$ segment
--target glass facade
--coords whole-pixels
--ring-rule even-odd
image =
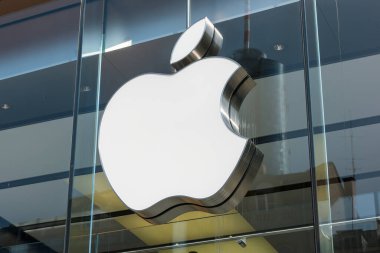
[[[379,84],[376,77],[380,64],[380,3],[376,0],[159,0],[65,0],[61,1],[39,1],[18,11],[3,12],[0,20],[0,252],[231,252],[336,252],[380,252],[379,193],[378,142],[380,117]],[[103,171],[97,150],[98,130],[105,106],[119,88],[134,77],[147,73],[174,73],[169,63],[171,51],[177,39],[188,26],[207,16],[224,37],[220,56],[231,58],[241,64],[254,79],[257,85],[249,97],[248,117],[254,128],[252,133],[255,143],[264,154],[264,161],[244,198],[234,210],[218,215],[201,212],[184,213],[167,224],[152,225],[127,208],[113,191]],[[3,10],[12,10],[17,4],[5,4]]]

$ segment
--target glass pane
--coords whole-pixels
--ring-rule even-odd
[[[84,1],[82,17],[83,25],[81,47],[82,51],[79,68],[80,76],[79,78],[78,99],[76,111],[77,115],[75,143],[75,157],[71,200],[71,214],[68,252],[92,252],[92,247],[91,236],[93,230],[92,219],[94,204],[93,200],[95,177],[95,173],[99,172],[97,152],[97,140],[99,120],[99,89],[102,59],[104,48],[104,39],[103,35],[104,29],[105,1],[101,0],[94,1]],[[79,241],[74,239],[79,236],[84,239]]]
[[[198,238],[194,236],[192,241],[182,241],[181,243],[169,244],[162,244],[166,241],[171,242],[172,238],[168,237],[169,231],[165,227],[161,228],[156,226],[154,227],[144,228],[133,230],[132,233],[137,234],[138,238],[131,236],[130,232],[125,230],[117,231],[110,233],[97,234],[96,239],[99,246],[98,248],[99,252],[106,252],[118,248],[116,247],[127,240],[130,242],[131,250],[135,252],[231,252],[280,252],[284,253],[299,252],[313,252],[313,234],[312,227],[297,228],[293,229],[272,231],[268,231],[264,233],[255,232],[234,236],[221,236],[214,240],[207,236],[214,235],[214,233],[209,233],[213,228],[207,229]],[[228,215],[223,218],[226,223],[214,224],[206,218],[194,224],[181,222],[173,227],[173,232],[183,232],[177,234],[182,234],[185,229],[188,234],[194,232],[199,231],[199,226],[210,225],[216,225],[214,229],[223,230],[223,229],[234,230],[234,228],[243,224],[228,223],[229,218]],[[158,246],[143,246],[141,240],[149,244]],[[107,240],[107,244],[103,243]],[[159,232],[165,232],[160,234]]]
[[[105,45],[106,51],[125,46],[136,44],[157,38],[169,36],[184,30],[186,25],[186,1],[180,0],[162,0],[158,1],[140,0],[131,0],[127,1],[117,0],[108,0],[106,17],[107,15],[106,28],[107,34],[105,40]],[[144,15],[140,15],[143,11]]]
[[[74,89],[79,11],[79,3],[75,1],[60,3],[52,1],[2,1],[0,9],[0,87],[0,226],[0,252],[63,252],[65,226],[67,211],[68,179],[70,160],[73,114],[72,105]]]
[[[323,101],[324,124],[314,125],[325,128],[326,154],[327,161],[334,164],[335,172],[329,171],[327,185],[329,189],[326,201],[321,205],[330,205],[330,219],[321,220],[321,226],[322,230],[329,226],[332,230],[332,240],[334,252],[375,252],[379,250],[378,237],[377,233],[378,199],[377,195],[379,178],[379,170],[377,165],[379,161],[377,148],[379,127],[379,113],[380,106],[377,94],[379,94],[378,73],[380,42],[380,20],[376,11],[380,6],[378,1],[369,0],[365,1],[341,1],[325,0],[318,1],[316,6],[317,28],[319,32],[320,70],[320,80],[323,90],[321,94]]]
[[[274,1],[270,3],[251,1],[247,12],[245,1],[191,1],[186,11],[187,1],[162,1],[158,4],[148,1],[140,1],[136,2],[111,0],[106,2],[105,29],[105,46],[101,61],[100,110],[104,109],[111,97],[124,84],[133,78],[146,73],[173,74],[169,61],[172,49],[181,32],[186,29],[186,18],[189,13],[191,23],[207,15],[223,35],[224,41],[220,56],[231,58],[237,61],[247,69],[254,78],[257,84],[255,92],[251,94],[253,123],[256,127],[252,137],[265,156],[264,163],[251,185],[248,193],[242,202],[234,210],[222,215],[194,212],[183,214],[166,224],[152,225],[135,214],[122,203],[111,187],[98,160],[95,180],[93,216],[84,214],[73,219],[72,228],[76,231],[82,227],[92,225],[92,235],[80,233],[72,234],[71,241],[86,248],[85,241],[91,240],[92,246],[100,252],[138,250],[195,252],[261,250],[261,252],[311,252],[314,248],[312,224],[312,215],[306,117],[300,11],[299,1]],[[75,179],[79,182],[75,187],[80,192],[85,192],[92,175],[83,175]],[[248,48],[244,36],[248,19],[250,28]],[[239,236],[244,236],[248,246],[242,247],[237,242]],[[265,231],[273,231],[274,235],[262,236],[255,235]],[[302,237],[302,242],[294,243]],[[221,14],[222,18],[214,18]],[[236,3],[237,8],[231,8]]]

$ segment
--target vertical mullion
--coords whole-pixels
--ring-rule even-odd
[[[77,131],[78,114],[79,110],[80,86],[81,75],[82,53],[83,32],[84,26],[84,21],[86,0],[81,0],[80,11],[79,23],[78,40],[78,48],[76,69],[75,78],[74,90],[73,111],[72,137],[71,140],[70,164],[69,169],[69,183],[68,190],[67,209],[65,229],[64,242],[64,248],[63,253],[69,253],[70,234],[71,220],[72,198],[73,186],[74,177],[76,145]]]
[[[314,132],[312,112],[311,94],[310,81],[310,75],[309,71],[310,69],[309,46],[307,28],[307,11],[305,1],[307,0],[300,0],[301,7],[300,8],[301,25],[302,41],[303,55],[304,73],[305,89],[306,111],[307,120],[308,138],[308,144],[309,150],[308,150],[310,169],[311,190],[312,198],[312,204],[314,235],[314,241],[315,253],[320,253],[320,240],[318,208],[317,184],[316,173],[315,161],[314,138]]]
[[[96,94],[96,99],[95,118],[94,125],[95,129],[94,134],[93,160],[92,178],[91,201],[90,223],[89,240],[89,247],[88,245],[89,252],[92,252],[92,243],[93,221],[93,212],[95,192],[95,182],[96,176],[95,178],[96,168],[97,154],[98,134],[99,120],[100,98],[101,78],[101,74],[103,54],[105,50],[105,45],[106,23],[105,25],[106,20],[107,2],[106,0],[102,0],[102,12],[103,10],[101,29],[100,49],[98,59],[97,77]],[[99,239],[98,236],[95,245],[94,252],[98,252],[98,244]]]

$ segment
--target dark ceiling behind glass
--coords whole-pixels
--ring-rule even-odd
[[[68,116],[72,106],[72,101],[67,100],[62,94],[67,94],[73,91],[70,84],[73,77],[66,74],[68,68],[73,68],[76,62],[69,62],[50,67],[13,77],[1,80],[0,93],[0,100],[10,105],[13,109],[5,111],[0,111],[2,118],[0,129],[5,129]],[[377,11],[380,7],[380,2],[373,0],[365,0],[361,1],[347,0],[340,3],[340,40],[344,43],[338,44],[337,32],[332,24],[334,15],[325,11],[333,8],[320,8],[319,28],[322,48],[321,53],[322,63],[328,63],[376,54],[380,52],[380,33],[373,29],[375,27],[380,28]],[[274,59],[284,64],[285,72],[302,69],[302,46],[300,40],[289,40],[299,36],[300,27],[294,26],[299,23],[299,5],[295,3],[271,9],[252,15],[251,20],[251,39],[253,47],[258,48],[267,54],[268,58]],[[172,35],[146,42],[105,54],[103,63],[101,105],[105,105],[115,90],[128,80],[142,73],[151,72],[170,73],[169,58],[171,50],[178,35]],[[242,38],[243,18],[237,18],[216,24],[225,36],[225,42],[221,54],[230,57],[236,49],[242,48],[243,43]],[[96,81],[92,75],[82,77],[90,88],[95,86]],[[94,104],[83,104],[82,112],[92,111]],[[284,44],[284,50],[279,52],[274,50],[273,46],[279,43]],[[330,1],[317,1],[320,7]],[[15,83],[24,87],[17,89],[13,89]],[[359,10],[364,15],[354,15]],[[22,89],[22,93],[29,95],[20,96],[20,89]],[[55,101],[49,106],[45,105],[50,101]],[[87,57],[86,61],[91,61],[91,57]],[[336,51],[339,45],[340,50]],[[353,14],[356,18],[352,19]]]

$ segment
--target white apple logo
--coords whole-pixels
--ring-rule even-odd
[[[220,57],[203,57],[217,54],[221,46],[222,36],[206,17],[196,23],[183,33],[174,47],[171,58],[171,65],[179,71],[171,75],[155,74],[145,74],[130,80],[117,91],[109,102],[104,112],[99,133],[99,152],[104,171],[115,192],[125,204],[143,218],[152,223],[164,223],[187,211],[200,210],[215,213],[223,213],[235,207],[244,196],[263,159],[263,155],[254,145],[252,139],[245,140],[232,132],[239,134],[238,127],[229,115],[240,102],[232,103],[241,86],[250,89],[255,85],[253,81],[239,64],[229,59]]]

